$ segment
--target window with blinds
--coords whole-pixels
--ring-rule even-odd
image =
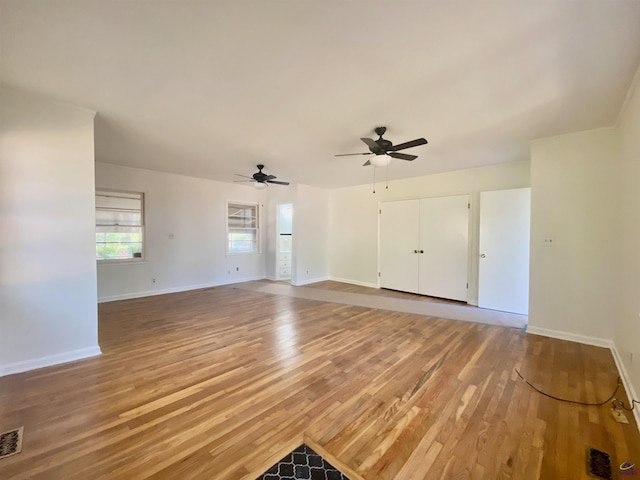
[[[138,259],[143,257],[144,212],[144,193],[96,190],[96,256],[98,260],[117,260]]]
[[[258,204],[252,204],[232,203],[230,201],[227,206],[228,213],[227,220],[228,243],[227,248],[227,252],[231,254],[254,253],[258,252],[259,227],[258,218]]]

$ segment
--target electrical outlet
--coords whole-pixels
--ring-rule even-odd
[[[156,279],[154,278],[152,278],[152,283],[156,283]]]
[[[611,410],[614,418],[616,422],[626,424],[630,423],[629,422],[624,412],[620,409],[612,408]]]

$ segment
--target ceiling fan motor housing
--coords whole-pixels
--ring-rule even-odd
[[[386,154],[387,150],[391,148],[393,145],[391,141],[382,138],[386,131],[386,127],[382,126],[374,129],[375,133],[380,137],[374,142],[378,145],[378,149],[370,147],[371,152],[377,155],[382,155]]]
[[[391,141],[381,138],[380,138],[375,141],[378,146],[380,147],[380,151],[379,151],[372,152],[378,155],[385,154],[387,150],[389,150],[393,145]]]

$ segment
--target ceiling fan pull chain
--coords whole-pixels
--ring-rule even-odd
[[[389,190],[388,189],[388,177],[389,163],[387,163],[386,168],[386,185],[385,189]]]
[[[377,169],[373,168],[373,191],[374,195],[376,193],[375,188],[375,170]]]

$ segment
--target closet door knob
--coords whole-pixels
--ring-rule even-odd
[[[424,250],[420,250],[419,253],[422,254],[424,253]]]
[[[414,253],[417,254],[418,252],[418,250],[414,250]]]

